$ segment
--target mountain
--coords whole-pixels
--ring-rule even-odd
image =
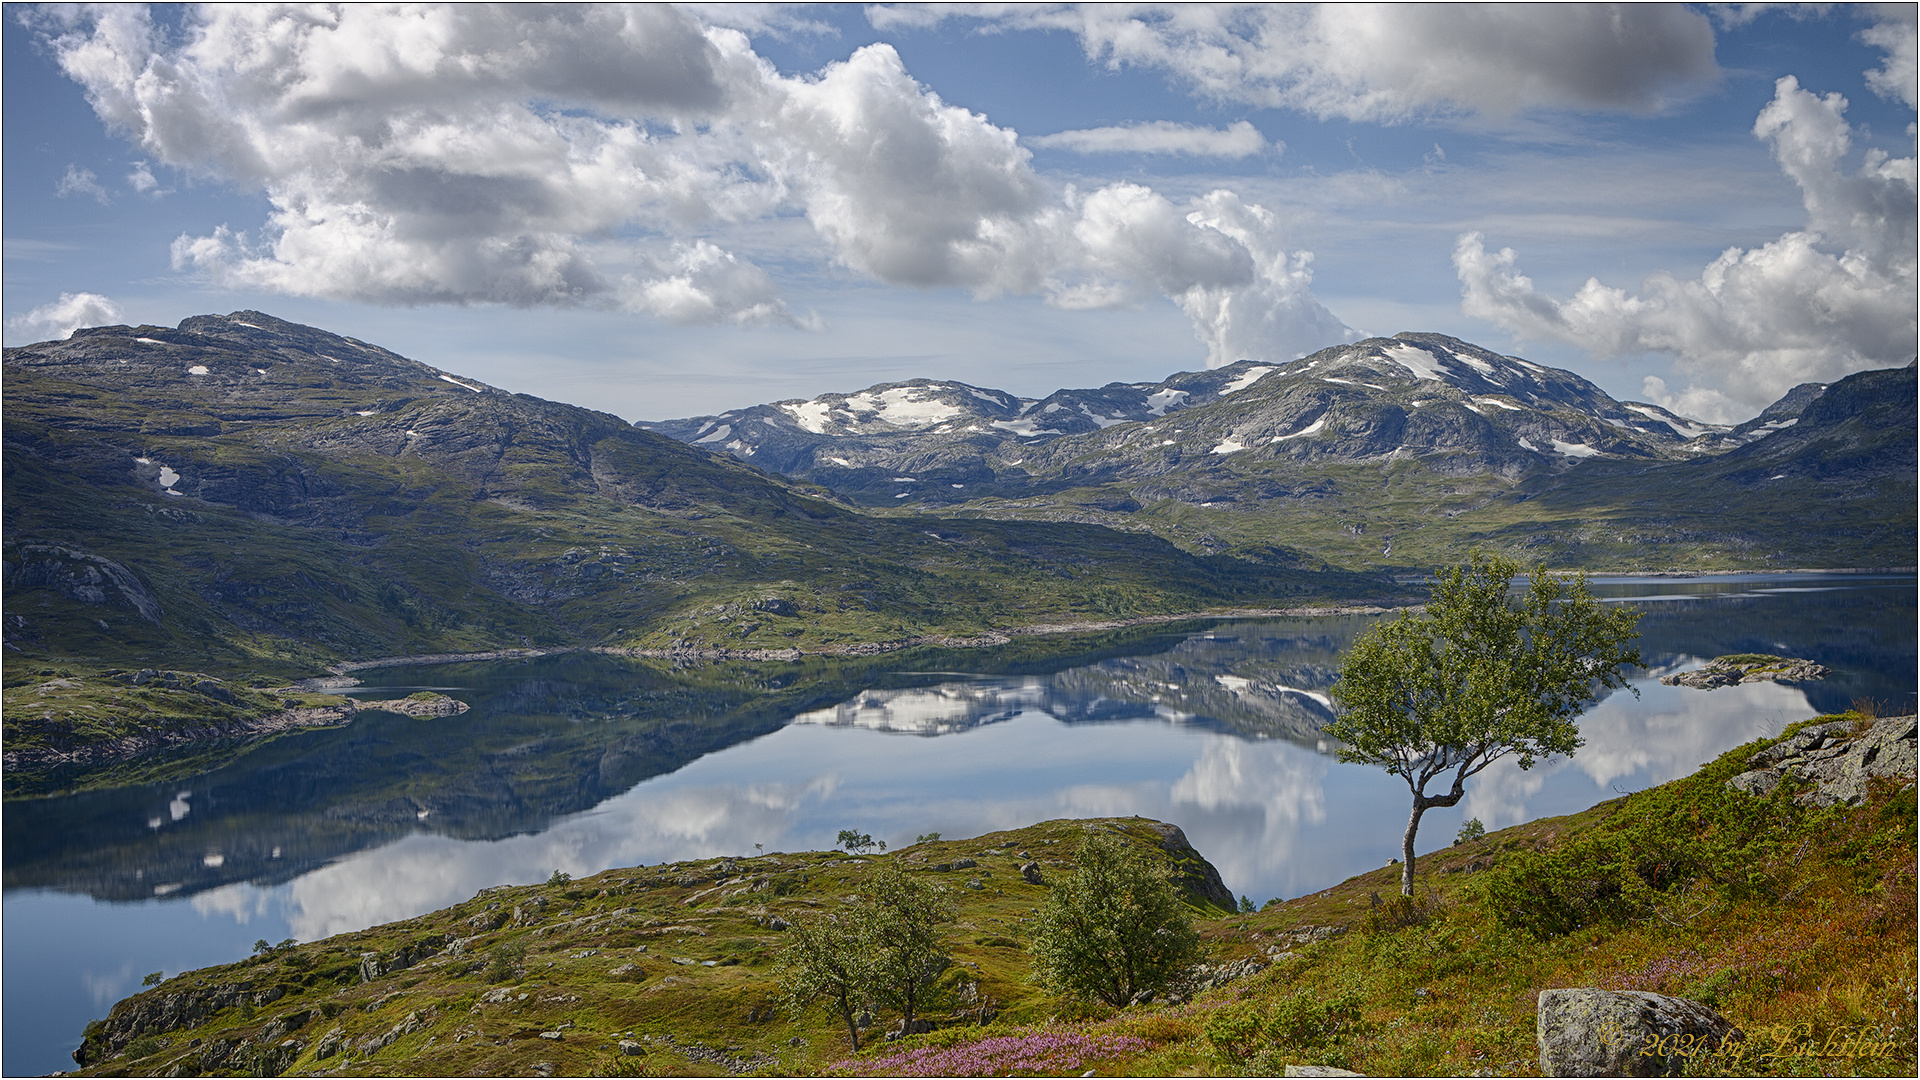
[[[1380,592],[1378,579],[1316,574],[1271,561],[1198,558],[1158,539],[1080,524],[876,520],[819,489],[641,430],[609,414],[511,393],[340,335],[246,311],[185,319],[178,327],[103,327],[5,352],[5,635],[10,658],[304,675],[336,660],[529,646],[786,647],[887,640],[927,633],[963,633],[1077,615],[1109,617]]]
[[[1791,431],[1831,428],[1856,400],[1822,384],[1803,384],[1757,418],[1735,428],[1691,421],[1649,403],[1617,401],[1580,376],[1434,334],[1407,333],[1330,348],[1283,366],[1245,361],[1215,371],[1179,374],[1159,383],[1061,391],[1040,401],[958,383],[922,380],[643,426],[834,490],[861,505],[973,517],[1088,521],[1152,531],[1196,552],[1242,552],[1262,547],[1307,551],[1338,565],[1414,569],[1457,558],[1479,544],[1557,565],[1647,569],[1911,564],[1911,539],[1867,530],[1836,546],[1817,541],[1792,524],[1796,509],[1845,518],[1879,515],[1892,525],[1913,521],[1911,504],[1879,503],[1898,494],[1841,482],[1839,472],[1862,481],[1857,465],[1836,463],[1818,486],[1766,502],[1782,512],[1767,521],[1750,512],[1667,531],[1660,521],[1698,518],[1692,484],[1712,470],[1704,464],[1739,451],[1763,459],[1795,444]],[[1901,406],[1895,392],[1891,405],[1860,419],[1855,437],[1912,483],[1913,395]],[[1562,489],[1588,518],[1556,520],[1534,502]],[[1615,505],[1593,502],[1595,492],[1634,507],[1632,533],[1607,530]]]
[[[637,425],[794,477],[805,478],[874,506],[903,498],[917,504],[966,502],[988,487],[996,492],[1210,470],[1226,461],[1357,462],[1409,456],[1431,459],[1444,471],[1516,476],[1598,455],[1660,459],[1682,457],[1695,441],[1730,429],[1692,422],[1650,404],[1618,402],[1577,374],[1501,355],[1443,335],[1411,333],[1331,348],[1284,366],[1244,361],[1212,371],[1179,373],[1159,383],[1115,384],[1096,390],[1062,390],[1037,401],[961,383],[921,379],[706,416]]]

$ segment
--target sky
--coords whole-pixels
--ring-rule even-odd
[[[1723,424],[1748,419],[1796,384],[1909,362],[1916,347],[1915,5],[1181,5],[731,5],[544,7],[7,6],[3,24],[4,336],[14,346],[109,323],[172,325],[191,315],[253,309],[359,338],[491,385],[652,421],[915,378],[951,379],[1032,397],[1253,359],[1278,362],[1363,336],[1432,330],[1578,372],[1614,394]]]

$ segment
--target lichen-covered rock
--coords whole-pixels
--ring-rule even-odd
[[[1810,726],[1753,755],[1748,763],[1756,767],[1729,780],[1729,786],[1765,798],[1787,776],[1797,776],[1812,782],[1813,787],[1796,798],[1805,806],[1859,805],[1867,797],[1871,778],[1880,777],[1895,781],[1914,782],[1920,759],[1916,754],[1916,721],[1914,716],[1879,719],[1863,734],[1854,736],[1856,721],[1845,720]]]
[[[1727,1044],[1743,1041],[1745,1035],[1712,1009],[1691,1000],[1646,992],[1584,988],[1545,990],[1538,996],[1537,1037],[1542,1075],[1564,1077],[1587,1076],[1678,1076],[1690,1060],[1707,1056]]]

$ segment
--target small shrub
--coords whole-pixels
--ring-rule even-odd
[[[495,946],[490,952],[489,962],[483,973],[483,978],[490,983],[498,983],[507,981],[513,978],[525,955],[525,945],[518,941],[512,941]]]
[[[938,842],[941,838],[941,833],[935,831],[916,836],[915,844]]]
[[[1481,821],[1476,817],[1467,820],[1457,833],[1455,843],[1457,845],[1476,841],[1486,836],[1486,829]]]
[[[1437,895],[1429,893],[1420,897],[1396,896],[1371,910],[1365,920],[1364,932],[1370,936],[1426,925],[1433,920],[1444,905]]]
[[[570,874],[556,868],[552,873],[546,884],[550,887],[564,887],[572,881]]]
[[[167,1044],[164,1040],[156,1036],[147,1035],[137,1038],[127,1045],[123,1053],[128,1058],[134,1059],[147,1057],[159,1052],[165,1048]]]
[[[144,976],[142,982],[142,986],[147,987],[160,985],[164,980],[164,973],[161,971],[155,971]]]

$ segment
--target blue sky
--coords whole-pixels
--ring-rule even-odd
[[[916,377],[954,378],[1030,396],[1254,358],[1280,360],[1361,335],[1430,329],[1581,372],[1615,394],[1723,422],[1745,419],[1796,383],[1908,362],[1915,334],[1914,6],[1494,7],[703,6],[516,11],[131,7],[89,12],[8,5],[4,29],[5,335],[15,345],[103,322],[167,323],[248,307],[355,336],[498,386],[653,420]]]

